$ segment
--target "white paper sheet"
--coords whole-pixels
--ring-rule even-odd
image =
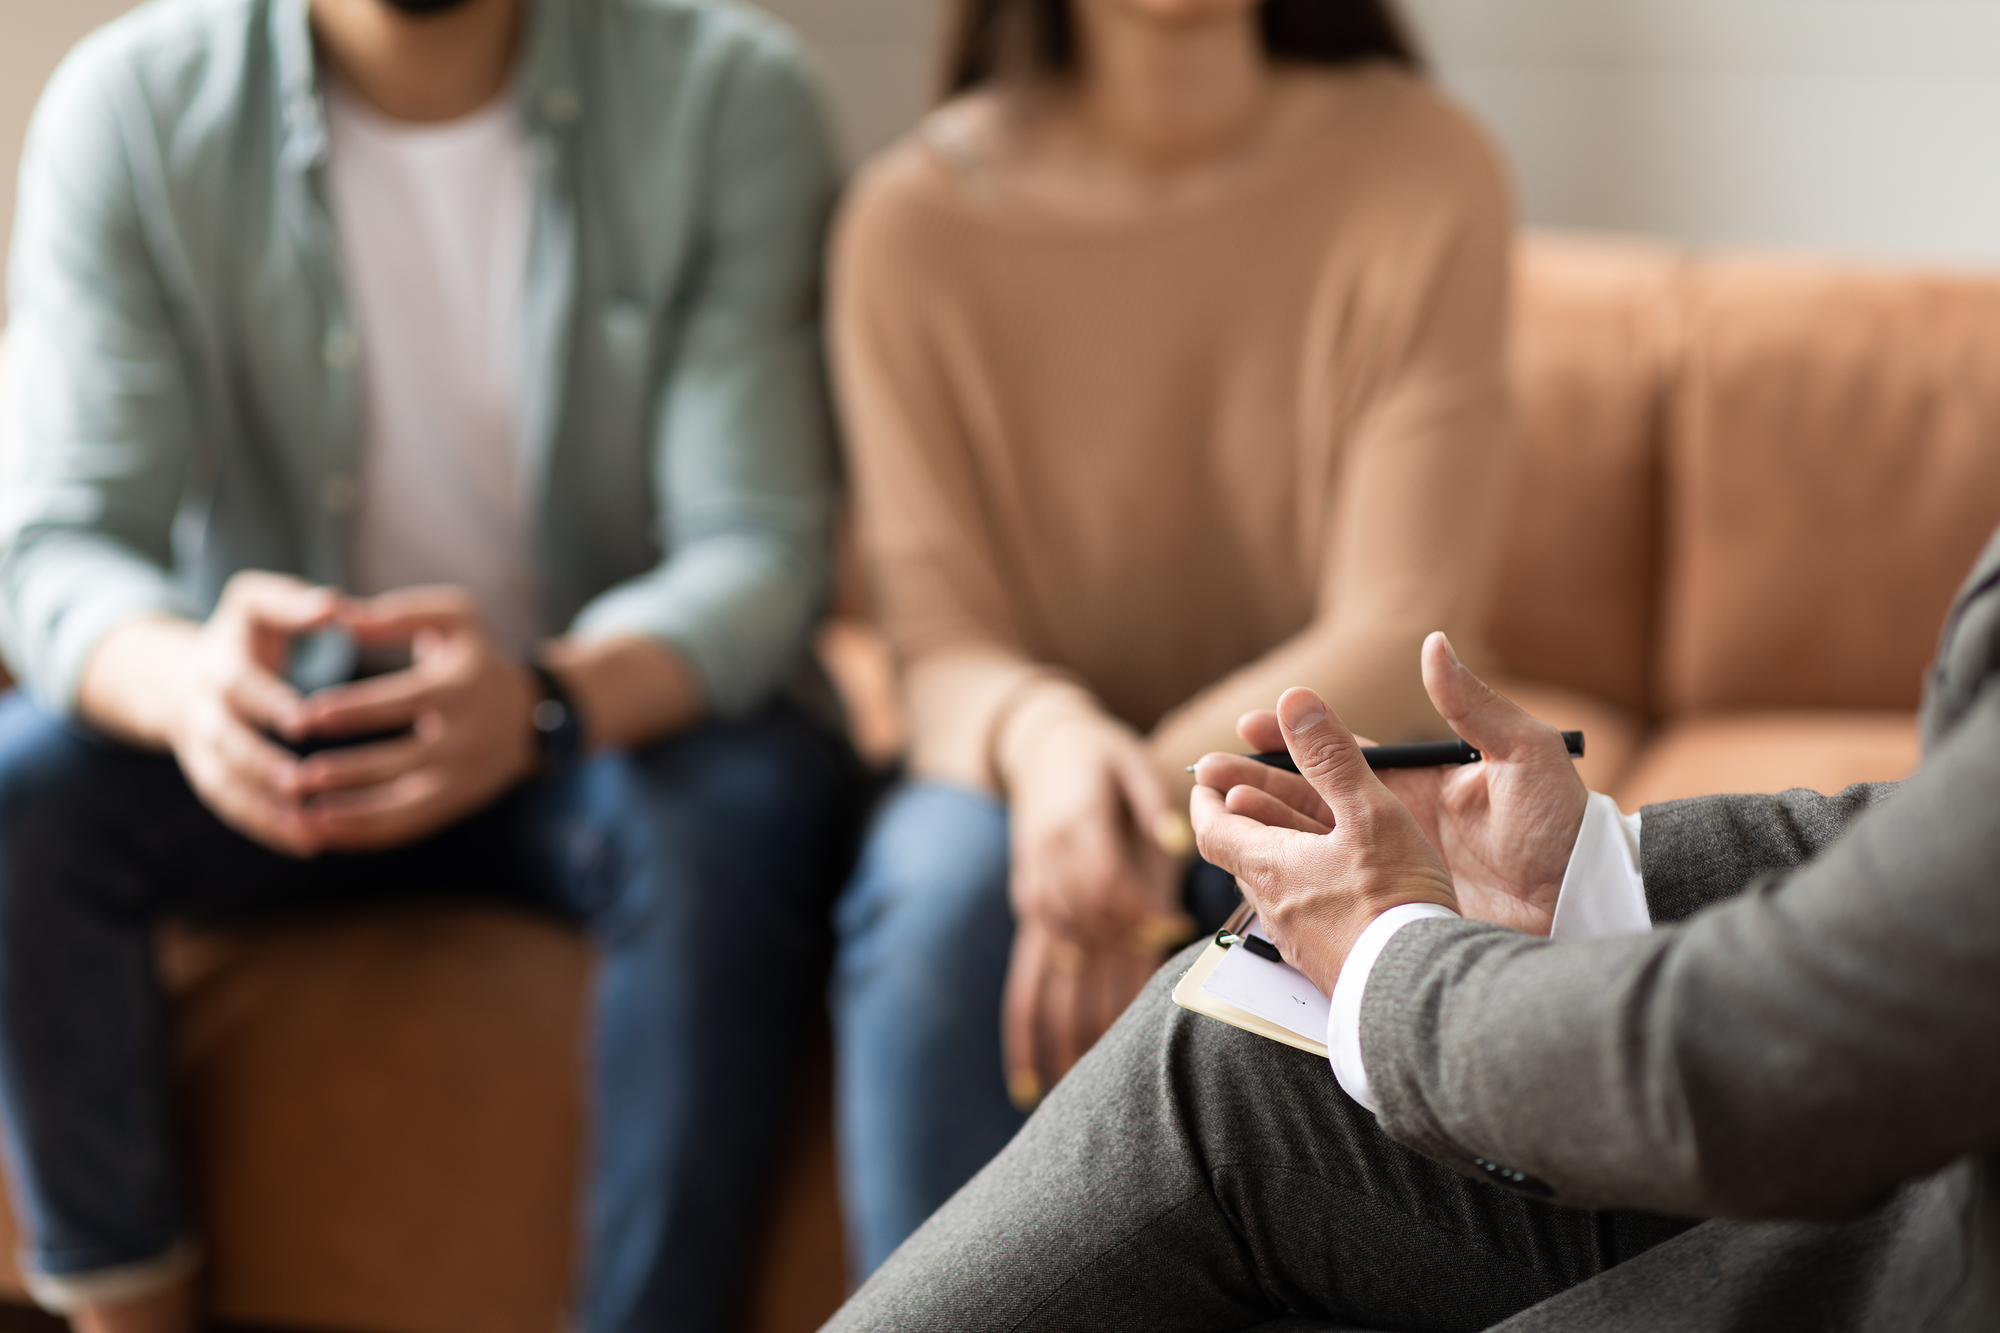
[[[1284,964],[1268,961],[1240,945],[1231,948],[1201,985],[1201,992],[1244,1009],[1317,1043],[1326,1041],[1330,1002],[1302,973]],[[1246,933],[1269,939],[1254,919]]]

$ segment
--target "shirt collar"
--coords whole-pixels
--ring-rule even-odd
[[[523,40],[513,79],[523,116],[532,127],[564,135],[580,120],[583,109],[571,19],[573,0],[526,0]],[[329,143],[318,80],[318,71],[306,0],[271,0],[270,21],[282,139],[281,160],[298,170],[322,165]]]
[[[316,62],[308,15],[308,0],[272,0],[269,12],[282,140],[281,161],[299,170],[316,165],[323,159],[327,144],[325,120],[318,95]]]

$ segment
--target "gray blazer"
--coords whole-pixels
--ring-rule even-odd
[[[2000,1328],[2000,833],[2000,534],[1995,534],[1953,608],[1925,694],[1921,770],[1901,785],[1855,787],[1831,799],[1807,791],[1677,801],[1645,810],[1641,853],[1653,934],[1556,946],[1476,922],[1426,921],[1399,931],[1373,971],[1364,1004],[1362,1046],[1385,1128],[1399,1140],[1467,1172],[1578,1206],[1626,1208],[1717,1219],[1520,1317],[1507,1328]],[[1798,1308],[1795,1282],[1816,1293],[1812,1314]]]

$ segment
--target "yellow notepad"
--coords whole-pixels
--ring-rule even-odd
[[[1182,1007],[1325,1058],[1329,1055],[1325,1040],[1329,1003],[1303,974],[1282,963],[1268,961],[1241,946],[1211,942],[1175,988],[1172,999]],[[1254,920],[1238,932],[1267,938]]]

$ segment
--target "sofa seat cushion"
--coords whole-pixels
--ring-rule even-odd
[[[1624,778],[1611,791],[1628,813],[1650,803],[1693,796],[1731,792],[1773,792],[1799,786],[1830,794],[1856,782],[1898,780],[1916,769],[1919,753],[1915,713],[1898,711],[1820,710],[1773,710],[1696,714],[1671,723],[1649,740]]]
[[[176,1050],[191,1172],[204,1224],[210,1309],[221,1320],[243,1324],[406,1333],[546,1333],[560,1326],[571,1288],[582,1124],[582,1062],[590,949],[578,934],[512,911],[414,905],[220,931],[168,930],[159,951],[175,1014]],[[9,1251],[2,1287],[19,1291]]]

